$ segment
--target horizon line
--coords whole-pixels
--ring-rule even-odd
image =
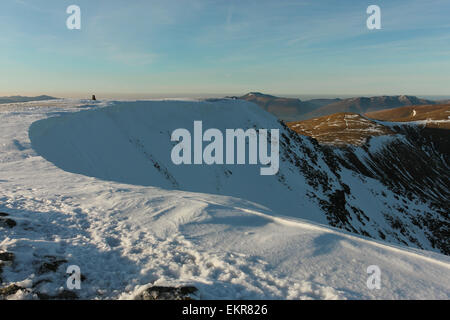
[[[42,93],[0,93],[0,98],[15,97],[28,97],[49,96],[55,98],[66,99],[76,99],[89,98],[95,95],[99,99],[142,99],[165,98],[181,98],[185,97],[194,98],[221,98],[235,96],[239,97],[249,93],[258,93],[280,97],[311,99],[322,97],[320,98],[343,98],[366,97],[393,96],[401,96],[430,97],[441,98],[450,97],[450,94],[422,94],[400,93],[393,94],[367,93],[284,93],[257,91],[250,91],[235,93],[223,93],[205,92],[185,93],[181,92],[177,93],[123,93],[93,92],[83,93],[79,92],[75,93],[64,93],[60,94]]]

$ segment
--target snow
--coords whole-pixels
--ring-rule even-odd
[[[14,264],[4,268],[2,277],[8,281],[29,289],[40,280],[52,280],[38,285],[40,292],[54,293],[63,290],[66,280],[65,269],[69,265],[78,265],[86,278],[77,294],[83,299],[134,299],[150,285],[195,285],[199,290],[200,299],[448,299],[450,295],[450,258],[434,252],[410,249],[356,236],[328,226],[317,204],[307,198],[306,193],[311,191],[300,175],[288,182],[295,192],[281,188],[275,177],[259,176],[259,167],[239,166],[193,166],[186,168],[173,165],[170,160],[170,132],[177,128],[190,128],[194,120],[203,120],[204,125],[220,129],[253,126],[260,128],[281,128],[276,119],[253,104],[236,101],[201,102],[170,101],[101,102],[87,106],[87,101],[61,100],[57,101],[11,105],[0,110],[0,211],[8,213],[19,224],[13,229],[0,229],[0,251],[12,252],[17,256]],[[40,275],[36,271],[36,264],[50,255],[68,260],[56,273]],[[372,199],[359,178],[344,169],[342,173],[358,199]],[[371,265],[379,265],[381,272],[381,290],[368,290],[366,268]],[[37,298],[23,289],[9,298],[20,299]],[[374,211],[382,209],[382,205],[374,199],[366,206],[375,206]],[[381,185],[370,180],[371,189],[383,190]],[[155,169],[155,161],[167,171]],[[284,163],[281,172],[290,170]]]
[[[276,178],[267,179],[259,174],[260,165],[223,165],[219,166],[179,165],[173,164],[170,156],[172,148],[177,142],[170,142],[171,133],[178,128],[186,128],[192,132],[194,120],[203,120],[203,129],[216,128],[221,130],[252,127],[282,130],[275,118],[253,104],[240,101],[229,100],[213,102],[159,101],[135,102],[131,104],[124,102],[115,102],[111,107],[82,111],[66,115],[61,119],[55,117],[36,122],[30,127],[30,136],[35,150],[57,166],[67,171],[105,180],[137,185],[175,189],[240,197],[270,207],[283,214],[290,215],[294,206],[311,219],[318,219],[317,209],[309,205],[295,194],[278,189],[277,194],[280,201],[274,202],[272,197],[260,197],[273,194]],[[304,179],[300,177],[296,184],[300,190],[305,190]],[[318,222],[326,223],[326,220],[319,218]],[[161,169],[155,167],[156,162]],[[171,176],[168,180],[166,173]]]
[[[369,145],[369,149],[370,153],[376,153],[376,152],[381,150],[384,146],[396,140],[402,139],[403,138],[399,135],[382,135],[378,136],[373,136],[370,138]]]

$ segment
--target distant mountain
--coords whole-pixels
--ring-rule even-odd
[[[10,103],[27,102],[34,101],[53,100],[58,98],[56,98],[51,96],[43,95],[42,95],[34,97],[18,96],[0,97],[0,104]]]
[[[320,107],[320,103],[305,102],[295,98],[288,98],[278,97],[257,92],[252,92],[243,96],[235,98],[248,101],[253,102],[258,105],[266,111],[270,112],[276,116],[280,119],[287,121],[294,121],[299,119],[303,115],[313,111],[319,107]]]
[[[341,101],[343,100],[339,98],[336,98],[332,99],[317,99],[307,100],[308,103],[311,103],[318,107],[322,107],[326,105],[328,105],[332,103],[336,103]]]
[[[304,118],[308,119],[342,112],[347,112],[363,114],[369,112],[379,111],[380,110],[405,106],[420,105],[433,105],[437,103],[431,100],[421,99],[414,96],[409,96],[401,95],[399,96],[386,96],[364,97],[359,97],[346,99],[323,106],[306,114]]]
[[[279,97],[258,92],[251,92],[240,97],[228,97],[252,102],[258,105],[265,110],[273,114],[283,121],[299,121],[337,113],[356,113],[361,114],[395,107],[417,105],[436,104],[436,102],[431,100],[421,99],[414,96],[387,96],[365,97],[358,97],[346,99],[341,99],[337,98],[331,99],[315,99],[303,101],[299,99]]]

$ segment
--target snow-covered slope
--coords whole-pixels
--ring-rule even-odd
[[[326,219],[318,207],[307,200],[308,186],[303,176],[289,171],[293,169],[283,162],[278,176],[260,176],[260,165],[176,165],[172,163],[171,152],[176,142],[171,142],[171,133],[178,128],[185,128],[193,132],[193,123],[197,120],[203,120],[203,129],[216,128],[223,132],[227,129],[244,128],[260,128],[284,130],[275,117],[252,104],[239,101],[227,100],[214,102],[154,101],[130,102],[116,102],[107,108],[92,110],[88,110],[59,117],[50,118],[34,123],[30,128],[30,136],[33,147],[38,153],[63,170],[106,180],[138,185],[207,193],[235,196],[272,208],[282,214],[309,219],[326,223]],[[294,176],[286,183],[286,174]]]
[[[448,237],[443,236],[448,225],[440,211],[421,198],[415,198],[402,190],[392,190],[375,175],[366,174],[353,166],[359,154],[354,152],[345,163],[339,163],[340,151],[323,148],[312,140],[296,134],[283,125],[273,116],[251,103],[237,100],[220,100],[213,102],[154,101],[128,102],[116,102],[106,108],[84,111],[46,119],[34,123],[30,128],[31,145],[39,154],[63,170],[105,180],[131,184],[238,197],[266,207],[281,215],[304,219],[341,228],[351,232],[394,243],[448,253]],[[273,176],[263,176],[259,174],[260,166],[250,165],[175,165],[171,160],[171,151],[176,142],[170,142],[171,133],[177,128],[185,128],[193,132],[194,120],[203,120],[203,129],[217,128],[224,132],[229,128],[280,129],[280,166],[278,174]],[[397,170],[386,165],[384,175],[388,175],[388,170]],[[426,223],[420,220],[434,221],[432,225],[423,227]],[[402,180],[397,175],[394,180]]]
[[[294,136],[274,118],[254,105],[235,101],[199,102],[150,101],[142,102],[114,102],[79,108],[80,101],[61,102],[61,107],[10,107],[0,112],[0,211],[8,214],[18,224],[11,228],[0,226],[0,251],[14,253],[14,260],[2,265],[3,286],[15,283],[20,287],[10,298],[33,298],[39,292],[54,295],[65,287],[67,265],[79,265],[85,278],[76,296],[84,298],[133,298],[150,285],[195,285],[199,290],[199,298],[341,298],[435,298],[448,299],[450,294],[450,258],[441,254],[389,245],[325,226],[330,223],[346,229],[347,224],[340,225],[339,204],[334,211],[331,200],[338,190],[344,190],[345,208],[353,211],[342,219],[352,220],[350,231],[364,231],[377,240],[379,228],[392,229],[380,211],[389,209],[380,200],[383,191],[390,205],[410,200],[397,196],[376,180],[364,178],[345,168],[331,168],[326,154],[319,153],[316,145],[308,140]],[[281,130],[280,150],[282,159],[277,176],[259,176],[259,166],[174,166],[170,160],[170,133],[177,128],[192,128],[193,120],[203,120],[204,128],[277,128]],[[366,268],[378,264],[381,272],[381,290],[368,290]],[[425,249],[433,249],[421,229],[409,225]],[[418,202],[413,207],[427,212],[431,210],[426,204]],[[59,260],[55,272],[42,267]],[[387,235],[387,241],[396,242],[395,237]]]

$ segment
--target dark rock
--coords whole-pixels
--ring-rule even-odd
[[[3,268],[6,263],[10,264],[13,260],[14,262],[15,257],[13,253],[5,252],[1,252],[0,255],[0,284],[4,283],[3,282],[2,274],[3,272]]]
[[[49,295],[44,293],[36,292],[36,294],[40,300],[51,300],[52,296]]]
[[[184,295],[194,294],[194,293],[198,291],[198,289],[192,286],[187,286],[179,288],[180,289],[180,293]]]
[[[0,255],[0,261],[12,261],[10,262],[14,261],[15,257],[16,256],[12,253],[8,252],[1,252]]]
[[[56,295],[51,295],[44,293],[36,292],[37,295],[40,300],[76,300],[78,299],[78,295],[74,292],[69,290],[63,290],[63,291],[59,293]]]
[[[16,226],[18,224],[13,220],[8,218],[4,219],[6,218],[0,218],[0,225],[1,227],[5,227],[12,228]]]
[[[32,287],[35,288],[39,286],[40,284],[45,283],[49,283],[53,282],[49,279],[43,279],[39,280],[37,282],[33,283]]]
[[[0,212],[0,217],[10,216],[9,215],[9,214],[2,212]]]
[[[153,286],[147,289],[141,294],[139,298],[146,300],[191,300],[190,295],[198,291],[198,289],[192,286],[176,287]]]
[[[62,292],[55,296],[55,299],[58,300],[74,300],[78,299],[78,295],[74,292],[69,290],[63,290]]]
[[[20,287],[14,284],[13,284],[3,288],[0,288],[0,298],[15,294],[15,293],[23,288]]]
[[[67,260],[63,259],[57,259],[56,257],[52,256],[46,256],[45,258],[49,261],[42,263],[38,270],[38,274],[44,274],[50,272],[56,272],[59,267],[60,266],[65,263],[67,263]]]

